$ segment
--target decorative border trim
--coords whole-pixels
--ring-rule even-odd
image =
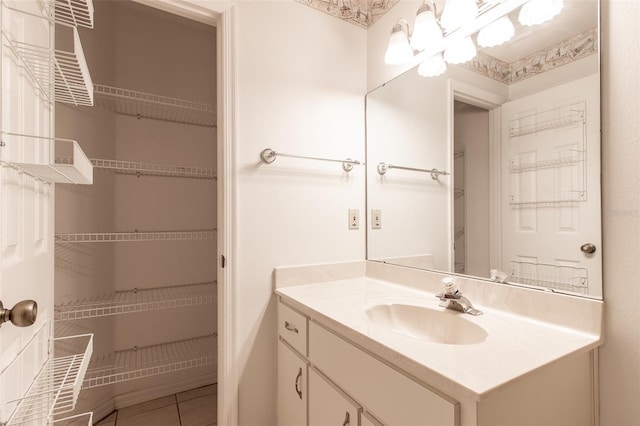
[[[505,62],[481,52],[471,61],[461,66],[495,80],[509,85],[567,64],[591,55],[598,53],[598,28],[593,28],[561,42],[510,63]]]
[[[375,22],[400,0],[294,0],[297,2],[311,7],[318,10],[366,29]]]

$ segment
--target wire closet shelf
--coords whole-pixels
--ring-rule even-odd
[[[55,416],[72,411],[75,407],[93,350],[93,333],[53,339],[57,353],[60,346],[65,355],[50,359],[42,369],[24,397],[8,404],[17,403],[16,408],[6,422],[0,424],[4,426],[12,426],[30,424],[39,421],[50,421]],[[84,348],[78,352],[74,351],[79,347]]]
[[[45,0],[49,15],[54,17],[55,22],[60,23],[65,23],[77,27],[93,28],[94,24],[94,8],[92,0]]]
[[[211,168],[155,164],[117,160],[99,159],[90,159],[95,168],[110,170],[116,173],[140,176],[150,176],[173,177],[204,179],[216,180],[215,171]]]
[[[98,233],[63,233],[55,234],[55,243],[96,243],[119,242],[139,242],[162,241],[177,241],[200,240],[210,240],[214,238],[216,229],[209,230],[166,231],[150,232],[140,232],[136,231],[130,232]]]
[[[57,101],[74,105],[93,106],[93,85],[79,37],[76,27],[70,29],[73,33],[73,51],[69,52],[56,48],[52,57],[49,47],[41,46],[12,39],[8,33],[2,31],[4,45],[8,47],[16,57],[26,73],[35,84],[38,90],[45,98],[51,102]],[[50,67],[53,66],[53,73]]]
[[[555,290],[560,290],[586,294],[588,290],[588,268],[570,266],[520,261],[510,261],[510,280],[517,283],[535,286],[544,287]]]
[[[0,132],[0,165],[10,167],[48,184],[53,183],[93,184],[93,167],[90,161],[82,150],[79,144],[74,140],[22,134],[5,132]]]
[[[160,95],[141,92],[99,84],[94,84],[94,92],[98,101],[98,105],[108,108],[119,114],[151,119],[209,127],[216,127],[216,111],[214,106],[210,104],[175,98]]]
[[[127,350],[119,351],[97,358],[90,367],[86,375],[83,386],[84,389],[93,388],[106,385],[200,367],[216,364],[216,335],[211,335],[141,347],[137,347]]]
[[[118,291],[88,299],[81,300],[55,306],[54,317],[56,321],[63,321],[84,319],[131,313],[177,308],[214,303],[216,299],[216,281],[152,288]]]

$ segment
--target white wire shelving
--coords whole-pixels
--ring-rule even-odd
[[[216,127],[216,111],[214,105],[141,92],[99,84],[95,84],[93,89],[99,104],[114,111],[119,114],[134,116],[140,118],[145,118],[209,127]]]
[[[215,364],[217,358],[216,353],[217,342],[215,334],[195,338],[142,347],[135,347],[128,350],[118,351],[95,359],[87,373],[83,385],[84,389],[91,388],[158,375]]]
[[[94,24],[94,8],[92,0],[53,0],[54,12],[53,14],[55,22],[60,23],[65,23],[77,27],[93,28]]]
[[[544,111],[514,119],[509,122],[509,137],[517,137],[532,134],[544,131],[562,128],[585,123],[585,115],[586,107],[584,102],[580,102]]]
[[[63,233],[55,234],[55,242],[60,243],[95,243],[118,242],[138,242],[161,241],[211,240],[215,237],[216,228],[210,230],[165,231],[149,232],[140,232],[136,231],[132,232],[96,233]]]
[[[139,176],[152,176],[175,177],[206,179],[216,180],[216,176],[214,170],[210,168],[169,165],[135,162],[118,160],[98,159],[90,159],[95,168],[111,170],[117,173],[124,174],[129,174]]]
[[[17,403],[16,408],[2,426],[31,425],[38,421],[50,421],[55,416],[72,411],[75,407],[93,350],[93,333],[53,339],[56,346],[55,352],[58,352],[60,346],[64,346],[62,349],[65,355],[49,359],[23,398],[8,403]],[[77,352],[69,352],[80,347],[84,349]]]
[[[8,33],[2,32],[5,44],[19,60],[25,71],[35,83],[42,94],[50,101],[62,102],[76,105],[93,106],[93,85],[79,37],[77,29],[74,27],[70,29],[73,33],[73,52],[56,49],[52,57],[49,47],[41,46],[16,40],[12,40]]]
[[[581,293],[586,293],[588,289],[588,268],[559,265],[521,261],[510,261],[510,281],[523,284],[544,287],[557,290],[566,290]]]
[[[4,132],[0,132],[0,164],[17,170],[43,182],[52,183],[93,184],[93,167],[90,161],[83,151],[78,143],[74,140]]]
[[[118,291],[88,299],[77,301],[55,306],[54,319],[58,321],[63,321],[84,319],[140,312],[177,308],[214,303],[216,296],[216,281],[208,282],[161,287]]]

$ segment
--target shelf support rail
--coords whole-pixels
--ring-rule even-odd
[[[305,156],[281,153],[269,148],[267,148],[262,151],[260,155],[263,162],[267,164],[270,164],[274,162],[278,156],[302,159],[306,159],[313,160],[333,162],[342,163],[342,167],[345,172],[350,172],[353,168],[354,165],[359,165],[364,164],[359,161],[348,158],[344,160],[338,159],[333,159],[318,157]]]
[[[439,175],[450,175],[450,173],[446,171],[443,171],[435,169],[425,169],[402,166],[399,166],[382,162],[380,162],[377,167],[377,170],[380,175],[384,175],[388,170],[392,169],[396,169],[421,172],[430,173],[433,180],[439,180]]]

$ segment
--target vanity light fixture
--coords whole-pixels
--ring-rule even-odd
[[[478,44],[483,47],[492,47],[497,46],[507,41],[512,38],[515,32],[514,26],[508,16],[506,15],[481,29],[478,34],[477,39]]]
[[[449,47],[444,51],[444,60],[449,63],[454,64],[460,64],[468,61],[472,59],[476,56],[477,51],[475,46],[470,36],[469,36],[455,42]]]
[[[434,77],[443,74],[446,70],[446,65],[441,52],[440,52],[426,59],[419,65],[418,70],[418,74],[424,77]]]
[[[443,39],[443,33],[436,19],[437,12],[435,4],[433,0],[428,0],[421,5],[416,14],[416,19],[414,25],[414,30],[411,39],[411,47],[417,51],[422,51],[431,45],[437,47],[441,46]]]
[[[393,27],[385,56],[385,63],[389,65],[402,65],[409,62],[413,57],[413,50],[409,43],[409,27],[407,21],[401,17]]]
[[[424,0],[417,12],[414,31],[411,35],[408,22],[401,17],[393,27],[385,57],[385,62],[390,65],[406,65],[414,59],[421,59],[423,63],[417,68],[421,76],[436,76],[446,71],[445,61],[454,64],[464,63],[472,59],[476,54],[476,48],[470,36],[477,32],[478,44],[484,47],[492,47],[504,43],[514,36],[514,27],[507,15],[520,7],[519,20],[523,25],[534,25],[542,23],[556,16],[563,9],[563,0],[446,0],[442,16],[438,19],[434,0]]]
[[[531,26],[541,24],[551,19],[560,13],[564,5],[562,0],[529,0],[526,4],[524,4],[520,10],[518,19],[522,25]]]
[[[442,27],[446,32],[450,32],[468,25],[477,17],[479,11],[476,0],[446,0],[440,21]]]

